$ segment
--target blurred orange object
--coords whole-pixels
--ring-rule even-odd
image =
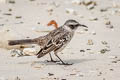
[[[51,26],[52,24],[57,30],[58,26],[58,25],[56,21],[55,20],[51,20],[47,25],[47,26]]]

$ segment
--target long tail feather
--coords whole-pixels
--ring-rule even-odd
[[[10,40],[8,41],[8,45],[13,45],[26,44],[32,44],[36,42],[34,39],[25,39],[23,40]]]

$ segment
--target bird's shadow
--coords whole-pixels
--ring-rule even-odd
[[[64,60],[64,62],[68,63],[79,64],[77,63],[82,63],[95,60],[97,59],[70,59],[68,60]],[[34,61],[34,64],[41,64],[52,65],[56,65],[58,63],[44,61]],[[60,61],[59,63],[61,63]]]

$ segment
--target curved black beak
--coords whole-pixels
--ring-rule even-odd
[[[86,28],[89,28],[85,25],[80,24],[78,25]]]

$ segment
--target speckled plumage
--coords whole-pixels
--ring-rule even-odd
[[[39,37],[34,39],[20,40],[13,40],[9,41],[9,45],[24,44],[31,44],[29,43],[33,44],[31,43],[36,44],[40,44],[38,45],[42,46],[40,51],[37,53],[37,57],[40,58],[49,53],[51,58],[51,61],[55,62],[54,61],[50,53],[51,52],[53,51],[56,56],[57,57],[59,58],[59,59],[62,63],[62,64],[66,65],[68,63],[65,63],[58,57],[57,52],[58,53],[62,51],[67,45],[71,40],[74,35],[74,33],[78,27],[79,26],[87,27],[84,25],[82,25],[77,22],[78,21],[72,20],[67,20],[65,23],[65,24],[58,28],[52,31],[46,35],[44,36]]]

